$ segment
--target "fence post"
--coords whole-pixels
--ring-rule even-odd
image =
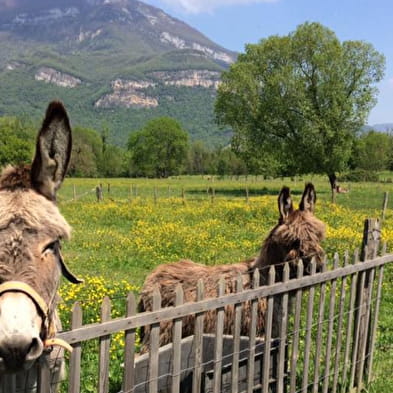
[[[196,315],[195,319],[194,332],[194,366],[192,378],[192,393],[197,393],[201,392],[202,377],[203,347],[203,336],[204,316],[203,312]],[[204,297],[204,285],[202,279],[199,279],[197,285],[197,301],[201,301]]]
[[[73,351],[70,356],[69,375],[69,380],[68,393],[80,393],[80,385],[81,363],[81,343],[73,344]],[[76,329],[82,326],[82,309],[80,303],[76,302],[73,306],[72,311],[71,330]]]
[[[374,276],[373,271],[363,271],[358,279],[355,306],[355,320],[359,325],[353,327],[359,331],[356,356],[356,361],[354,385],[359,393],[362,389],[364,384],[363,379],[365,361],[364,356],[368,341],[370,314],[370,308],[369,301],[371,298],[372,284],[371,280]],[[379,219],[365,219],[360,262],[363,262],[375,258],[377,255],[381,236],[380,232],[381,224]]]
[[[372,259],[377,255],[379,245],[381,237],[380,231],[381,227],[379,219],[366,219],[364,225],[363,239],[362,243],[361,260],[363,262],[367,260]]]
[[[182,318],[174,319],[173,326],[173,346],[172,350],[173,356],[173,362],[172,371],[173,369],[172,378],[172,389],[171,393],[180,393],[181,373],[181,349],[182,327]],[[176,298],[175,305],[178,306],[184,304],[184,293],[181,284],[177,284],[175,292],[176,294]]]
[[[384,194],[384,199],[383,203],[382,212],[381,221],[384,221],[385,219],[386,209],[387,211],[388,199],[389,194],[390,193],[386,192]]]
[[[184,206],[186,202],[185,195],[185,191],[183,186],[182,189],[182,203]]]
[[[97,202],[99,202],[103,200],[103,194],[101,184],[100,186],[96,186],[96,194]]]
[[[98,388],[98,393],[108,393],[109,389],[109,369],[110,347],[110,335],[99,337],[99,365]],[[101,322],[108,322],[111,318],[111,301],[109,297],[105,297],[102,302],[101,309]]]
[[[125,330],[125,341],[124,362],[124,366],[123,389],[125,392],[130,391],[134,388],[135,375],[134,374],[135,348],[136,329]],[[136,302],[134,294],[130,292],[127,298],[127,306],[126,313],[127,317],[136,315]]]

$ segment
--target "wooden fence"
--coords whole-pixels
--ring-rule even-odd
[[[225,294],[222,279],[218,284],[218,298],[204,298],[201,284],[198,289],[198,301],[184,304],[181,286],[177,288],[176,307],[160,308],[161,301],[159,293],[154,293],[153,312],[137,313],[135,294],[128,294],[126,316],[114,319],[110,318],[110,301],[107,297],[102,304],[101,323],[83,325],[81,304],[74,304],[71,330],[60,333],[59,337],[70,343],[75,348],[69,360],[67,380],[61,382],[61,392],[77,393],[86,391],[135,393],[180,392],[221,392],[328,393],[361,391],[371,381],[381,293],[385,265],[393,261],[393,254],[385,254],[386,247],[379,245],[380,229],[378,220],[366,220],[363,246],[361,254],[337,256],[317,274],[314,262],[308,272],[304,271],[303,264],[299,262],[296,279],[289,279],[289,265],[285,264],[282,282],[275,282],[275,270],[272,266],[268,272],[269,285],[259,286],[259,271],[254,272],[254,289],[242,290],[240,284],[236,293]],[[124,359],[121,368],[111,369],[110,340],[120,332],[125,336]],[[47,365],[49,360],[42,357],[38,390],[46,393],[54,390],[58,382],[52,380]],[[257,303],[261,298],[267,298],[267,307],[264,337],[256,337]],[[151,325],[150,353],[143,355],[137,353],[139,327]],[[173,343],[159,348],[160,322],[173,320]],[[250,334],[246,337],[239,336],[243,302],[251,302]],[[216,310],[216,334],[208,335],[203,333],[203,317],[208,310]],[[234,305],[233,336],[223,335],[225,306]],[[190,314],[196,315],[194,336],[181,338],[183,318]],[[84,346],[94,340],[97,344],[98,363],[94,368],[92,359],[84,357]],[[112,384],[113,375],[118,377],[121,372],[121,386]],[[281,312],[273,312],[274,302],[280,302]],[[88,390],[86,382],[94,383],[94,390]]]

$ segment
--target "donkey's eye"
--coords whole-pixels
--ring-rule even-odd
[[[60,244],[59,240],[55,240],[55,241],[48,243],[44,248],[42,252],[43,253],[47,252],[48,251],[54,253],[58,252],[59,248],[60,248]]]

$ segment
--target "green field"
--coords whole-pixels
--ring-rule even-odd
[[[65,302],[62,306],[63,320],[67,319],[67,312],[74,300],[96,302],[102,294],[118,299],[129,289],[138,290],[147,274],[160,264],[185,258],[208,264],[237,262],[257,254],[262,241],[278,219],[277,196],[282,186],[286,185],[291,188],[295,205],[299,202],[305,181],[313,181],[317,191],[317,202],[316,215],[327,224],[327,235],[323,245],[328,255],[330,264],[335,251],[342,255],[346,249],[352,251],[361,245],[364,218],[381,216],[384,192],[389,192],[393,199],[393,183],[342,183],[350,192],[337,195],[337,205],[330,204],[330,191],[327,179],[318,177],[268,180],[254,177],[235,179],[214,179],[198,177],[185,177],[163,180],[129,179],[67,179],[59,195],[59,204],[61,210],[73,228],[72,241],[63,244],[63,254],[68,264],[75,273],[87,279],[91,286],[72,288],[67,285],[63,287],[62,294]],[[381,310],[375,366],[375,382],[368,388],[369,392],[393,392],[393,377],[391,371],[393,364],[393,315],[390,310],[393,304],[393,296],[389,286],[393,276],[393,267],[387,266]],[[393,243],[393,202],[388,204],[382,235],[390,250]],[[96,203],[95,186],[102,183],[105,201]],[[94,322],[98,317],[89,312],[86,322]],[[121,301],[113,315],[120,315]],[[114,349],[113,358],[117,356]]]

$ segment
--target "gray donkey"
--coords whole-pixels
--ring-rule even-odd
[[[67,269],[60,252],[60,241],[70,237],[70,228],[56,205],[56,194],[65,176],[71,153],[72,139],[68,116],[62,104],[58,102],[52,102],[48,107],[47,112],[37,139],[35,156],[31,166],[6,167],[0,175],[0,392],[9,393],[16,391],[28,392],[35,391],[37,387],[37,361],[44,351],[49,350],[56,343],[54,339],[56,331],[61,325],[56,312],[57,295],[61,274],[74,283],[81,282]],[[53,378],[58,378],[62,365],[62,350],[53,352],[51,368]],[[55,359],[59,351],[60,358]]]

